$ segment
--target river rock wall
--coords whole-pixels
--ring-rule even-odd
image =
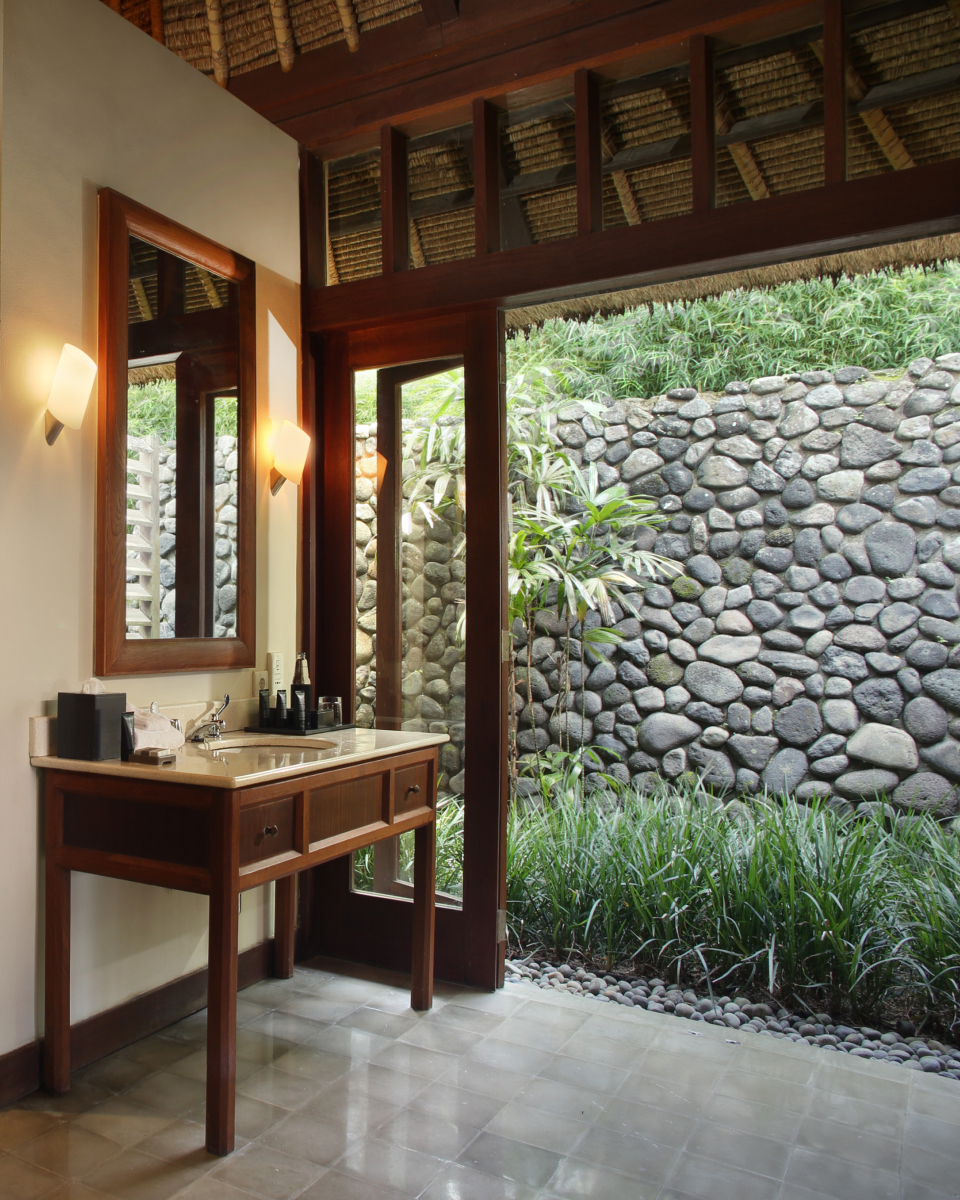
[[[731,382],[717,395],[680,387],[652,400],[608,400],[599,420],[574,403],[561,414],[556,433],[573,462],[597,465],[600,480],[655,499],[666,520],[659,531],[642,530],[638,544],[684,564],[683,574],[631,596],[637,612],[618,610],[616,628],[624,640],[615,648],[584,649],[579,628],[541,614],[531,644],[524,630],[515,627],[517,750],[522,760],[548,748],[592,746],[615,778],[642,784],[695,772],[716,791],[749,795],[762,790],[834,797],[837,804],[873,807],[881,796],[901,810],[954,815],[960,774],[960,631],[956,573],[960,565],[960,354],[912,361],[901,377],[879,378],[859,367]]]

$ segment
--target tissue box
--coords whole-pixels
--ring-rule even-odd
[[[122,693],[88,694],[60,692],[58,696],[57,753],[58,757],[98,761],[119,758],[121,753],[121,716],[127,709],[126,695]]]

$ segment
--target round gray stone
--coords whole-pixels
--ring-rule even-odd
[[[892,511],[893,515],[901,520],[922,527],[932,526],[937,518],[937,506],[934,497],[923,495],[908,497],[895,505]]]
[[[840,461],[843,466],[849,468],[865,468],[884,460],[894,458],[900,453],[901,447],[896,441],[869,427],[857,422],[846,426],[841,445]]]
[[[898,488],[903,493],[925,495],[943,490],[951,481],[950,471],[943,467],[919,467],[906,472],[898,481]]]
[[[708,586],[719,584],[722,578],[722,573],[718,564],[706,554],[692,556],[686,563],[686,570],[689,575],[703,585]]]
[[[942,776],[931,772],[919,772],[903,780],[895,789],[892,795],[893,802],[900,807],[919,812],[930,812],[939,817],[949,817],[956,813],[958,806],[957,786]]]
[[[880,510],[867,504],[850,504],[840,509],[836,518],[836,523],[844,532],[856,534],[881,520],[883,515]]]
[[[960,609],[955,592],[932,589],[926,591],[918,600],[918,606],[926,613],[934,617],[944,620],[952,620],[960,616]]]
[[[913,564],[916,551],[916,535],[908,525],[886,521],[872,526],[867,533],[865,540],[865,548],[872,567],[878,574],[888,576],[903,575]]]
[[[948,714],[935,700],[927,696],[918,696],[908,702],[903,713],[904,726],[920,745],[931,745],[942,740],[947,735]]]
[[[922,672],[936,671],[945,665],[948,657],[948,648],[942,644],[921,639],[914,642],[908,647],[905,656],[909,664]]]
[[[812,486],[805,478],[795,478],[787,485],[780,496],[781,503],[785,508],[795,511],[806,509],[815,503],[816,497]]]
[[[921,756],[926,763],[935,770],[956,777],[960,777],[960,744],[949,737],[932,746],[922,748]]]
[[[919,764],[916,744],[911,736],[905,730],[879,723],[866,723],[849,739],[846,749],[850,757],[864,760],[872,765],[901,770],[915,770]]]
[[[879,617],[879,625],[882,631],[889,636],[893,636],[911,627],[916,623],[920,613],[919,609],[902,601],[899,601],[884,608]]]
[[[731,488],[739,488],[747,482],[748,470],[732,459],[719,455],[713,455],[705,460],[701,465],[698,474],[698,481],[704,487],[724,489]]]
[[[849,562],[842,554],[832,553],[825,556],[818,565],[819,572],[825,578],[833,582],[840,582],[849,578],[852,574],[852,569]]]
[[[862,653],[869,651],[883,651],[886,646],[886,640],[881,632],[873,626],[859,623],[850,623],[836,633],[833,644],[841,649],[852,650]]]
[[[778,795],[788,795],[793,793],[806,774],[808,765],[807,758],[802,750],[788,747],[779,751],[771,760],[763,771],[761,778],[763,785],[771,792]]]
[[[898,719],[904,707],[904,700],[900,687],[893,678],[869,678],[853,689],[853,699],[861,713],[870,720],[885,723]]]
[[[691,741],[701,733],[700,726],[681,714],[657,712],[645,718],[638,730],[638,742],[643,749],[654,754],[662,754]]]
[[[942,704],[955,711],[960,711],[960,670],[952,668],[946,668],[935,670],[923,677],[923,689]]]
[[[869,670],[865,661],[861,654],[832,645],[823,650],[820,660],[820,666],[823,673],[829,675],[837,675],[855,682],[865,679],[869,674]]]
[[[684,672],[684,685],[695,696],[712,704],[723,705],[738,699],[743,694],[744,685],[741,679],[732,671],[725,667],[712,663],[699,661],[689,665]]]
[[[816,740],[822,732],[823,724],[818,705],[810,699],[801,698],[779,711],[774,719],[774,731],[781,740],[793,746],[805,746]]]
[[[899,781],[898,776],[891,771],[875,768],[856,771],[842,775],[834,781],[834,787],[839,794],[850,799],[871,800],[878,796],[889,796],[897,786]]]

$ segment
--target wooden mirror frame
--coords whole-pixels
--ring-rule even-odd
[[[106,187],[98,195],[98,247],[99,285],[98,308],[98,440],[95,631],[95,673],[100,676],[228,669],[254,665],[256,625],[256,347],[255,267],[249,260],[189,230]],[[129,239],[130,234],[237,284],[239,309],[239,368],[240,486],[238,498],[238,561],[236,637],[227,638],[198,637],[135,640],[126,638],[126,519]]]

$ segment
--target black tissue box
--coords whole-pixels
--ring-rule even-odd
[[[121,717],[127,706],[126,695],[122,693],[90,694],[60,692],[58,696],[57,757],[97,761],[121,758]]]

